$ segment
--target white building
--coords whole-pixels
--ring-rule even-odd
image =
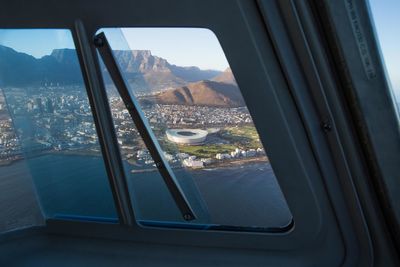
[[[184,160],[183,161],[184,166],[192,168],[200,168],[204,167],[204,165],[203,161],[199,160],[195,160],[188,158]]]
[[[247,152],[247,156],[249,157],[253,157],[256,156],[257,153],[255,149],[249,149]]]
[[[212,163],[213,163],[213,159],[209,158],[202,158],[201,161],[205,164],[203,165],[208,165]]]
[[[216,154],[216,159],[221,160],[226,159],[230,159],[231,157],[231,155],[229,154],[223,153],[220,153]]]
[[[265,152],[266,151],[262,148],[257,148],[257,153],[260,154],[264,154]]]
[[[164,151],[164,156],[167,161],[172,161],[174,158],[174,156]]]
[[[233,158],[237,158],[241,156],[241,150],[238,148],[235,149],[235,150],[230,153],[231,157]]]
[[[176,154],[177,158],[182,159],[182,160],[188,158],[190,155],[186,153],[180,153]]]

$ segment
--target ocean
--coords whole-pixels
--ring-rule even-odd
[[[101,218],[116,218],[116,213],[103,161],[100,157],[93,156],[48,154],[0,167],[0,231],[7,230],[13,227],[42,224],[43,220],[40,210],[48,217],[87,216]],[[175,172],[180,184],[194,208],[198,219],[193,223],[208,223],[235,226],[278,227],[285,227],[292,219],[291,215],[269,163],[264,162],[232,167],[225,167],[217,169],[205,169],[186,172],[182,169]],[[134,167],[125,162],[125,167],[132,201],[137,219],[143,221],[158,221],[183,222],[180,214],[158,172],[130,172]],[[40,204],[36,201],[37,197]]]

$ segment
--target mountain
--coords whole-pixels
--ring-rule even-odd
[[[4,46],[0,46],[0,85],[4,86],[8,84],[21,85],[25,84],[27,80],[33,80],[39,74],[36,68],[36,59],[33,57],[26,54],[19,53],[12,49]],[[12,62],[12,64],[9,63]]]
[[[236,85],[237,85],[236,81],[233,75],[232,71],[230,67],[228,67],[225,71],[221,73],[212,79],[213,81],[225,83]]]
[[[188,83],[212,78],[220,74],[220,71],[210,70],[202,70],[197,67],[182,67],[170,64],[168,61],[160,57],[152,55],[150,50],[135,50],[131,51],[123,50],[115,50],[114,54],[130,84],[133,85],[135,90],[140,91],[154,91],[182,86]]]
[[[83,83],[82,73],[80,67],[77,55],[75,49],[54,49],[50,55],[38,59],[39,64],[42,66],[43,72],[46,77],[48,81],[55,83],[68,84],[76,84]]]
[[[186,81],[190,82],[194,82],[202,80],[209,80],[221,74],[221,71],[213,70],[201,70],[200,68],[196,67],[182,67],[174,65],[170,65],[169,67],[174,75]]]
[[[240,91],[236,85],[226,83],[207,80],[198,82],[190,83],[185,86],[164,91],[156,95],[152,101],[162,104],[195,105],[221,107],[235,107],[244,106],[245,104]]]
[[[41,84],[48,82],[64,84],[77,84],[82,83],[82,77],[76,52],[74,49],[55,49],[51,54],[38,59],[24,53],[18,52],[8,47],[0,46],[0,86],[24,86]],[[122,71],[127,80],[136,91],[149,92],[178,87],[183,86],[190,82],[199,81],[205,79],[210,79],[220,74],[220,71],[206,70],[201,70],[196,67],[180,67],[169,63],[163,58],[152,55],[150,51],[146,50],[135,50],[131,51],[121,50],[115,50],[114,55],[119,63]],[[106,83],[111,83],[111,79],[106,75]],[[107,73],[104,65],[102,65],[103,74]]]
[[[235,107],[244,105],[243,99],[234,79],[232,72],[229,68],[223,72],[211,70],[202,70],[197,67],[182,67],[170,64],[167,60],[153,55],[147,50],[135,50],[131,51],[117,50],[114,54],[127,80],[136,91],[145,92],[162,91],[155,96],[158,103],[173,104],[196,105],[227,107]],[[34,57],[0,45],[0,86],[33,86],[48,83],[71,84],[83,84],[82,76],[77,55],[75,49],[54,49],[51,54],[38,59]],[[104,65],[102,65],[103,74],[107,73]],[[112,81],[105,75],[107,83]]]
[[[54,50],[52,54],[38,59],[26,54],[18,52],[10,48],[0,45],[0,86],[22,86],[42,84],[46,82],[63,83],[73,84],[82,83],[82,78],[80,73],[80,69],[75,66],[79,64],[74,50],[67,50],[63,51],[64,58],[60,57],[57,57],[60,51]]]
[[[4,46],[0,46],[0,86],[18,86],[35,85],[47,82],[64,83],[82,83],[82,78],[80,74],[79,68],[73,68],[67,64],[60,64],[54,56],[50,55],[37,59],[29,55],[23,53],[19,53],[12,49]]]

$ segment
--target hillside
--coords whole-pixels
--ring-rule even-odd
[[[212,79],[212,81],[220,82],[225,83],[231,84],[233,85],[237,85],[237,84],[231,69],[229,66],[225,71],[221,73]]]
[[[244,106],[245,104],[239,89],[236,85],[207,80],[189,84],[185,86],[174,89],[164,91],[155,96],[155,102],[162,104],[194,105],[221,107],[235,107]]]
[[[18,52],[10,48],[0,45],[0,86],[31,86],[51,82],[65,84],[65,83],[72,84],[83,83],[82,78],[80,73],[80,69],[76,67],[78,64],[77,58],[74,50],[66,49],[61,54],[58,50],[54,50],[52,54],[38,59],[26,54]]]

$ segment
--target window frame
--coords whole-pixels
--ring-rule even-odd
[[[329,25],[328,33],[335,32],[331,39],[333,54],[336,59],[332,61],[337,67],[339,76],[343,84],[343,94],[351,111],[351,116],[357,125],[356,131],[360,141],[369,173],[369,179],[378,200],[376,205],[381,209],[382,221],[385,224],[398,251],[400,247],[400,181],[398,177],[400,170],[400,129],[398,109],[390,84],[390,79],[387,73],[379,42],[369,1],[353,0],[344,0],[339,9],[327,0],[321,7],[326,16],[324,23]],[[367,58],[375,73],[369,78],[368,73],[371,69],[367,67],[365,58],[361,58],[362,45],[368,53]],[[355,23],[360,24],[361,32],[356,39]],[[351,22],[350,13],[353,17]]]
[[[281,9],[275,1],[265,1],[258,6],[256,2],[246,1],[229,2],[208,0],[194,1],[174,0],[170,1],[152,0],[139,2],[120,0],[109,1],[101,0],[96,2],[96,6],[88,1],[79,1],[75,0],[60,8],[57,3],[47,0],[47,10],[42,10],[36,3],[26,2],[25,12],[20,12],[16,4],[5,12],[0,11],[0,26],[13,28],[18,27],[24,28],[28,25],[33,28],[67,28],[72,31],[81,63],[86,86],[95,97],[102,82],[98,74],[88,69],[88,63],[82,59],[83,52],[78,39],[84,36],[90,41],[99,29],[106,27],[190,27],[208,28],[215,33],[224,51],[233,71],[258,131],[262,142],[266,147],[278,181],[293,216],[295,224],[286,233],[256,233],[196,230],[184,229],[160,229],[139,226],[135,221],[128,220],[124,225],[117,225],[48,219],[47,224],[47,232],[147,242],[214,247],[253,249],[264,250],[273,263],[293,263],[293,260],[302,261],[307,265],[340,264],[353,255],[345,255],[344,247],[348,246],[355,249],[351,253],[358,254],[353,240],[343,239],[343,228],[354,229],[349,224],[337,219],[337,212],[348,216],[348,210],[340,211],[334,208],[332,203],[343,200],[341,193],[333,197],[330,187],[334,187],[334,192],[341,192],[336,173],[332,172],[331,158],[327,156],[326,166],[319,165],[309,139],[304,120],[299,114],[304,111],[293,99],[293,89],[288,85],[286,75],[276,54],[276,42],[288,49],[292,48],[289,40],[277,39],[277,32],[267,32],[264,25],[270,23],[259,10],[270,9],[267,15],[277,22],[277,27],[284,36],[288,34],[281,17],[272,14],[280,15]],[[325,155],[330,154],[324,132],[314,129],[316,137],[321,145],[320,149]],[[102,141],[103,156],[111,153],[106,147],[117,153],[114,146],[116,140],[112,135]],[[118,162],[105,164],[112,175],[119,172]],[[86,34],[78,36],[79,27],[76,18],[80,18],[86,29]],[[306,83],[300,83],[295,86],[309,98]],[[301,70],[296,63],[289,68],[303,79]],[[86,55],[96,61],[94,45]],[[106,118],[108,114],[100,113],[99,109],[93,117]],[[129,217],[129,207],[117,202]],[[179,14],[172,16],[164,10],[179,10]],[[297,10],[288,4],[286,8],[289,13]],[[247,53],[246,64],[243,64],[243,50]],[[112,189],[124,192],[124,185]],[[312,105],[307,98],[303,104],[307,107]],[[356,234],[350,232],[350,239],[355,238]],[[315,115],[316,111],[309,108],[310,114]],[[123,176],[118,176],[119,181],[123,183]],[[50,15],[48,10],[55,11]]]
[[[205,245],[205,241],[225,247],[238,247],[272,249],[287,248],[287,244],[291,244],[291,248],[298,248],[317,240],[330,231],[323,226],[325,218],[334,218],[326,210],[316,203],[316,199],[327,199],[321,194],[317,197],[315,193],[324,187],[320,180],[312,178],[320,177],[318,169],[313,161],[311,152],[305,140],[307,139],[285,81],[277,61],[266,66],[259,57],[257,52],[252,55],[252,59],[263,72],[257,78],[259,83],[254,83],[252,75],[242,75],[243,66],[240,58],[230,56],[243,48],[242,44],[229,47],[229,42],[233,40],[235,33],[228,33],[217,26],[223,26],[218,12],[213,12],[213,16],[206,18],[196,17],[197,22],[190,18],[184,16],[176,19],[163,16],[162,22],[150,19],[143,14],[135,14],[138,25],[131,17],[128,21],[108,22],[103,21],[101,25],[92,25],[85,23],[88,40],[92,40],[95,35],[101,28],[122,27],[166,27],[185,27],[206,28],[214,32],[226,55],[253,118],[261,139],[268,149],[268,153],[278,180],[294,218],[295,224],[289,231],[280,234],[270,233],[254,233],[219,231],[211,231],[180,229],[166,229],[141,226],[135,223],[131,226],[134,233],[129,240],[160,242],[159,235],[174,237],[176,244],[192,244]],[[245,13],[240,8],[247,8],[246,12],[256,12],[254,5],[242,3],[229,10],[235,15],[240,15],[242,19],[237,25],[248,38],[249,42],[244,42],[249,48],[274,58],[274,51],[265,33],[260,33],[262,41],[256,41],[249,29],[251,23],[260,29],[256,19]],[[281,139],[283,132],[290,143],[278,144],[271,138],[265,140],[266,130],[260,123],[262,116],[256,114],[265,114],[265,106],[275,106],[272,111],[276,117],[270,118],[272,125],[282,127],[280,133],[275,136]],[[288,170],[282,160],[275,159],[275,153],[288,160],[287,154],[281,154],[282,149],[294,157],[292,167],[296,166],[299,179],[289,178],[288,171],[293,175],[292,169]],[[298,126],[296,135],[288,129],[288,124]],[[305,163],[301,158],[298,151],[304,152],[303,157],[306,153],[310,156]],[[299,204],[307,203],[307,214],[302,214],[303,210]],[[304,169],[303,163],[309,165],[309,174]],[[240,235],[241,244],[236,244],[235,239]],[[204,9],[207,5],[199,4],[197,8]],[[51,220],[54,226],[63,223]],[[78,222],[69,222],[65,225],[74,225]],[[273,73],[274,77],[268,76],[267,71]],[[264,90],[267,85],[271,86],[268,91]],[[198,240],[203,242],[193,242],[192,238]],[[287,90],[277,90],[278,86]],[[295,139],[303,139],[294,144]],[[259,92],[263,92],[263,96],[259,97]],[[314,186],[319,186],[319,190],[315,190]],[[180,5],[184,5],[181,1],[176,2]],[[272,89],[272,79],[275,84]],[[90,48],[95,51],[93,44]],[[259,47],[261,42],[264,47]],[[252,87],[247,85],[252,83]]]

